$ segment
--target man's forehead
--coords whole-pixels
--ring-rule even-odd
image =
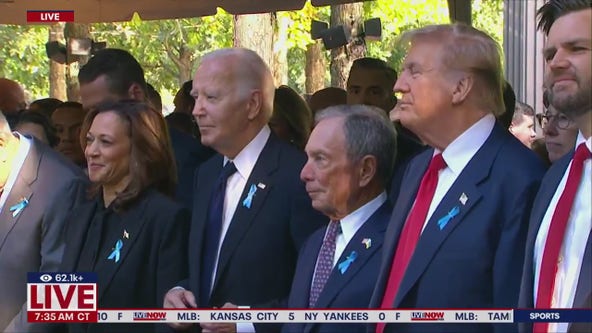
[[[588,43],[592,36],[592,29],[590,29],[592,22],[592,8],[571,12],[557,18],[549,30],[547,43],[563,43],[569,40],[588,40]]]
[[[388,81],[387,74],[383,70],[368,68],[352,68],[347,82],[348,86],[374,86],[378,87],[384,85]]]

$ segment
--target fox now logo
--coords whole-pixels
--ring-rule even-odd
[[[165,321],[166,319],[166,312],[134,312],[133,315],[133,320],[136,321]]]
[[[414,321],[443,321],[444,319],[444,312],[427,312],[423,311],[425,312],[412,312],[411,315],[411,320]]]
[[[67,22],[74,22],[74,11],[70,10],[27,10],[27,23],[44,23]]]

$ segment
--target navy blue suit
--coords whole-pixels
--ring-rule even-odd
[[[380,266],[381,252],[384,236],[392,208],[388,200],[362,225],[347,245],[339,259],[337,265],[345,260],[353,251],[357,252],[357,257],[343,274],[335,267],[318,299],[315,308],[367,308],[370,302],[370,298],[378,272]],[[308,308],[310,289],[318,255],[326,230],[326,226],[315,232],[306,243],[299,256],[298,263],[287,307],[292,308]],[[282,329],[284,333],[340,332],[361,332],[365,330],[366,324],[338,323],[331,324],[327,323],[293,323],[284,325]],[[367,248],[363,242],[364,239],[371,239],[371,246]]]
[[[519,308],[534,308],[534,265],[533,258],[536,239],[541,223],[560,182],[574,154],[573,151],[553,164],[543,179],[541,186],[534,203],[531,215],[525,258],[519,304]],[[583,260],[573,305],[573,308],[592,308],[592,233],[590,233],[588,239]],[[592,332],[592,323],[572,323],[568,329],[568,332]],[[520,332],[532,332],[532,323],[520,324]]]
[[[288,297],[299,250],[307,237],[320,227],[328,222],[327,218],[312,208],[311,201],[299,176],[306,159],[305,154],[271,134],[260,155],[241,195],[240,200],[222,244],[215,278],[210,299],[209,306],[221,306],[226,302],[242,305],[260,304]],[[222,155],[217,155],[200,166],[196,178],[193,213],[189,244],[189,278],[179,284],[199,296],[201,260],[208,206],[214,185],[222,169],[223,159]],[[258,187],[250,208],[244,207],[242,203],[248,192],[251,184],[265,184],[264,188]]]
[[[545,169],[537,156],[520,143],[506,130],[496,124],[486,141],[469,162],[440,202],[425,227],[400,285],[392,307],[397,308],[511,308],[517,306],[530,209]],[[408,166],[386,235],[381,268],[371,303],[371,307],[380,307],[387,283],[395,250],[404,224],[415,199],[420,183],[433,154],[433,148],[415,157]],[[385,332],[494,332],[493,324],[391,324],[386,326]],[[441,231],[437,222],[456,206],[460,211]],[[516,327],[501,324],[495,331],[512,332]],[[467,199],[463,204],[460,199],[464,195]]]

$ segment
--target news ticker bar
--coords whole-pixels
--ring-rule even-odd
[[[247,323],[374,323],[380,322],[393,323],[506,323],[529,322],[590,322],[592,317],[592,309],[511,310],[488,309],[476,310],[349,310],[320,309],[316,310],[261,310],[239,309],[199,310],[149,310],[143,309],[133,310],[128,310],[68,311],[28,311],[28,318],[30,322],[87,322],[110,323],[143,323],[158,322],[163,323],[178,322],[195,323],[199,322],[234,323],[240,322]]]

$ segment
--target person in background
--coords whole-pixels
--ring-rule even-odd
[[[194,107],[195,101],[191,95],[191,89],[194,81],[190,80],[185,82],[184,82],[182,86],[178,91],[175,96],[173,101],[175,108],[173,112],[179,112],[191,115],[192,111]]]
[[[86,178],[80,169],[49,147],[36,139],[25,136],[18,132],[12,132],[4,115],[0,112],[0,240],[0,318],[0,331],[6,333],[43,332],[42,327],[27,322],[27,272],[47,272],[58,271],[64,249],[65,236],[63,232],[67,217],[84,199],[84,192],[87,186]]]
[[[578,134],[578,128],[576,123],[564,114],[557,111],[553,105],[549,104],[546,90],[543,96],[543,101],[547,111],[541,116],[541,126],[543,130],[545,144],[549,160],[553,163],[574,150],[575,145]]]
[[[330,106],[334,106],[338,105],[347,104],[347,93],[344,89],[337,87],[326,87],[328,88],[321,89],[315,92],[309,97],[308,102],[309,107],[314,116],[318,111],[326,108]]]
[[[154,109],[161,112],[163,111],[163,106],[161,97],[160,93],[150,84],[148,83],[146,84],[147,90],[147,97],[146,95],[147,100],[151,103]]]
[[[56,108],[63,103],[61,100],[54,98],[44,98],[42,99],[36,100],[30,103],[28,110],[29,110],[41,113],[51,120],[52,115]]]
[[[360,104],[375,106],[384,110],[390,116],[395,114],[397,109],[396,106],[397,100],[393,92],[393,87],[397,79],[397,72],[382,60],[374,58],[358,58],[353,63],[347,81],[347,102],[349,105]],[[397,146],[392,183],[388,185],[389,195],[389,199],[391,203],[395,203],[401,188],[402,176],[410,159],[427,148],[419,141],[416,135],[404,127],[398,120],[391,118],[395,127],[397,134]]]
[[[59,138],[59,141],[55,149],[74,163],[82,168],[86,168],[86,161],[83,150],[79,140],[80,136],[80,129],[83,121],[86,115],[86,111],[80,103],[74,102],[64,102],[57,107],[53,113],[51,118],[57,134]]]
[[[394,91],[401,94],[398,104],[400,122],[431,147],[411,160],[404,174],[401,193],[396,204],[385,236],[382,263],[371,303],[371,308],[513,308],[517,306],[529,213],[545,169],[539,159],[498,123],[495,116],[504,112],[501,56],[498,45],[488,34],[469,26],[459,23],[427,26],[405,32],[399,43],[408,48],[400,75],[394,87]],[[379,323],[372,328],[375,333],[392,332],[404,333],[429,332],[511,332],[517,329],[510,324],[454,323]]]
[[[519,307],[540,309],[567,308],[592,308],[592,128],[592,30],[585,27],[592,27],[592,2],[588,0],[549,0],[537,12],[538,20],[537,28],[547,36],[543,51],[545,62],[545,72],[544,85],[547,91],[549,104],[554,110],[570,119],[580,131],[575,141],[575,149],[555,162],[546,174],[532,209],[526,248]],[[520,329],[522,333],[592,332],[592,321],[579,323],[546,323],[542,322],[521,324]],[[554,118],[554,122],[559,122],[560,118]]]
[[[534,140],[536,137],[536,133],[534,129],[535,121],[535,113],[533,108],[526,104],[521,102],[516,102],[515,111],[512,118],[512,122],[509,128],[510,132],[527,147],[530,149]]]
[[[22,110],[26,108],[26,100],[24,91],[20,84],[12,80],[4,78],[0,78],[0,110],[6,118],[10,127],[13,128],[16,123],[18,117],[18,113]]]
[[[270,128],[279,138],[285,140],[303,151],[309,136],[312,126],[312,113],[304,100],[298,93],[288,86],[283,85],[275,89],[273,113],[269,123]]]
[[[287,297],[294,273],[298,251],[309,235],[327,222],[327,218],[314,209],[298,176],[306,158],[303,152],[274,135],[268,126],[273,110],[274,85],[271,73],[264,61],[254,51],[242,48],[229,48],[214,51],[203,56],[194,77],[192,95],[196,99],[193,114],[200,128],[202,143],[214,149],[219,153],[200,166],[196,175],[194,204],[190,237],[189,275],[177,284],[172,284],[164,303],[164,308],[220,307],[227,303],[242,305],[260,304]],[[214,323],[201,323],[202,329],[212,331],[223,325]],[[174,329],[190,329],[192,323],[172,323]],[[192,327],[199,332],[199,324]],[[238,332],[243,331],[239,323]]]
[[[74,211],[68,225],[65,250],[61,270],[65,272],[96,272],[98,276],[98,308],[159,308],[168,287],[186,275],[187,238],[190,218],[188,210],[173,201],[175,185],[175,166],[164,120],[161,114],[146,104],[133,101],[100,104],[88,113],[81,128],[80,144],[85,146],[84,151],[88,168],[88,176],[92,184],[89,201]],[[67,332],[147,332],[156,330],[151,324],[77,324],[67,324]]]
[[[503,94],[504,112],[496,116],[497,119],[504,128],[509,129],[512,123],[513,118],[516,107],[516,98],[515,93],[511,85],[508,81],[504,81]]]
[[[27,110],[19,113],[17,122],[14,127],[16,131],[24,135],[29,135],[34,137],[53,148],[55,148],[59,142],[59,138],[56,133],[56,131],[50,119],[47,118],[44,114],[34,111]]]

